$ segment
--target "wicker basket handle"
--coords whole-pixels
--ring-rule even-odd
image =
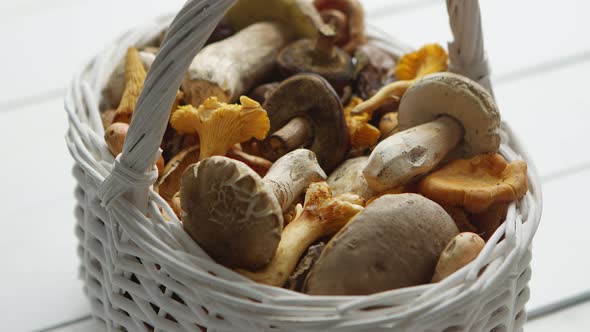
[[[137,103],[122,154],[117,157],[112,172],[99,187],[98,194],[103,206],[108,207],[112,201],[124,195],[136,207],[145,214],[148,200],[148,188],[155,182],[157,175],[154,165],[160,154],[159,147],[167,125],[172,105],[185,73],[193,59],[200,50],[225,12],[237,0],[189,0],[175,18],[155,60],[148,72],[144,87]],[[488,67],[484,50],[478,0],[447,0],[450,23],[455,40],[449,44],[451,70],[480,82],[489,89]]]
[[[455,41],[448,43],[450,66],[449,70],[467,77],[479,83],[493,94],[489,77],[490,71],[484,46],[479,3],[477,0],[447,0],[447,7],[451,29]]]
[[[161,152],[159,147],[168,123],[171,109],[185,72],[227,10],[232,6],[235,0],[189,0],[175,17],[156,57],[147,74],[143,89],[138,100],[125,142],[122,154],[116,158],[112,172],[100,186],[97,193],[102,205],[108,208],[112,201],[124,194],[129,201],[143,213],[147,210],[148,190],[158,177],[154,165]]]

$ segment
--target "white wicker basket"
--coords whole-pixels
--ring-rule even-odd
[[[193,331],[205,326],[210,331],[506,331],[521,331],[526,318],[524,306],[529,297],[528,282],[530,278],[531,242],[539,223],[541,211],[541,190],[533,165],[509,127],[503,123],[501,152],[508,160],[523,159],[528,161],[530,191],[521,201],[510,206],[507,219],[494,234],[476,260],[442,282],[380,293],[370,296],[339,297],[335,296],[310,296],[283,289],[256,284],[212,261],[183,230],[178,220],[164,221],[160,208],[169,216],[175,215],[162,198],[150,188],[155,179],[154,162],[159,154],[159,146],[182,75],[220,18],[234,0],[194,0],[187,3],[172,23],[169,34],[148,74],[122,154],[114,161],[103,140],[103,131],[98,108],[101,91],[128,46],[142,44],[156,37],[170,22],[170,18],[162,18],[124,35],[93,60],[75,79],[66,96],[66,107],[70,123],[66,142],[75,161],[74,175],[77,180],[76,233],[79,239],[80,274],[95,317],[110,331]],[[476,0],[446,0],[455,42],[449,44],[451,69],[472,78],[490,88],[480,25],[479,7]],[[391,47],[404,47],[392,42]]]

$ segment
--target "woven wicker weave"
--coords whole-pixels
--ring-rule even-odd
[[[70,123],[66,142],[75,161],[74,174],[77,181],[76,233],[79,239],[80,273],[94,316],[110,331],[193,331],[205,326],[210,331],[507,331],[520,331],[526,319],[525,304],[529,297],[528,282],[530,278],[531,242],[539,223],[541,211],[541,190],[534,168],[513,132],[503,122],[501,152],[507,160],[524,159],[528,161],[530,190],[521,201],[510,206],[506,220],[494,234],[476,260],[440,283],[401,289],[368,296],[338,297],[313,297],[283,289],[256,284],[212,261],[183,230],[178,220],[166,221],[161,214],[174,215],[169,206],[150,188],[155,179],[154,162],[160,154],[159,146],[182,75],[216,24],[233,0],[196,0],[188,2],[172,23],[170,31],[149,73],[129,131],[123,153],[115,160],[106,147],[98,108],[101,92],[114,68],[130,45],[141,45],[157,37],[170,23],[169,18],[159,19],[124,35],[93,60],[75,79],[66,96],[66,108]],[[449,44],[451,70],[475,79],[490,89],[489,72],[483,48],[478,2],[474,0],[448,0],[447,4],[455,41]],[[390,47],[404,50],[403,45],[391,42]]]

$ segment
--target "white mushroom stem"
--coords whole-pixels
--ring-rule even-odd
[[[463,136],[463,127],[455,120],[448,116],[442,116],[435,120],[406,130],[389,137],[383,141],[373,150],[363,171],[364,176],[371,189],[380,192],[406,184],[412,181],[415,177],[428,172],[433,168],[453,149],[458,145]]]
[[[326,179],[326,175],[319,165],[315,155],[312,151],[304,149],[297,149],[283,156],[276,161],[263,179],[267,185],[271,187],[276,196],[283,211],[286,211],[311,183],[321,181]]]
[[[232,102],[262,81],[274,69],[275,59],[279,52],[291,39],[291,35],[287,29],[278,23],[266,22],[259,22],[245,28],[233,36],[209,45],[201,50],[194,59],[186,74],[182,85],[185,96],[189,102],[195,106],[200,105],[207,97],[216,96],[221,102]]]

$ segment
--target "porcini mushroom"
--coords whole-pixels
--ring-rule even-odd
[[[170,121],[171,126],[180,133],[189,134],[198,132],[200,141],[200,154],[199,161],[214,155],[225,155],[234,144],[243,142],[253,138],[261,140],[265,138],[268,132],[270,125],[267,114],[259,103],[243,95],[240,99],[241,105],[228,104],[219,102],[216,97],[207,98],[196,110],[192,105],[182,106],[172,114]]]
[[[352,193],[360,196],[366,200],[372,197],[375,193],[369,188],[367,183],[363,176],[362,171],[369,157],[365,156],[360,157],[353,158],[345,161],[334,170],[328,177],[327,181],[334,195],[339,195],[347,193]]]
[[[323,169],[329,172],[341,162],[349,148],[349,138],[343,112],[343,108],[338,96],[326,80],[316,74],[298,74],[284,81],[278,86],[264,103],[264,107],[271,121],[269,135],[261,144],[261,152],[266,159],[275,160],[288,152],[300,147],[308,148],[316,153],[319,163]]]
[[[307,187],[311,182],[325,180],[325,175],[317,163],[314,154],[308,150],[301,149],[294,151],[275,162],[264,179],[244,163],[224,157],[217,156],[211,157],[189,167],[182,176],[180,193],[184,228],[201,247],[218,262],[227,266],[244,268],[254,270],[267,264],[273,256],[283,228],[283,213]]]
[[[352,59],[346,52],[333,45],[334,33],[331,31],[327,33],[320,33],[316,40],[308,39],[301,39],[290,44],[283,49],[279,54],[277,60],[277,64],[283,77],[289,77],[298,73],[314,73],[320,75],[328,81],[339,94],[352,79],[354,74],[354,67]]]
[[[427,75],[440,72],[445,72],[448,68],[448,56],[445,50],[440,46],[436,44],[427,44],[417,51],[406,54],[399,60],[395,71],[398,81],[393,82],[381,88],[377,93],[367,100],[360,104],[353,110],[352,114],[367,113],[371,113],[393,98],[401,98],[409,87],[417,80]]]
[[[440,73],[427,76],[414,83],[407,91],[401,101],[398,113],[400,131],[379,143],[372,152],[363,173],[370,187],[376,191],[383,191],[409,183],[417,177],[428,172],[438,165],[449,152],[454,150],[457,155],[470,157],[478,154],[498,151],[500,141],[499,131],[500,115],[492,96],[477,83],[459,75],[448,73]]]
[[[285,283],[294,270],[301,256],[313,242],[325,236],[331,236],[337,232],[353,217],[363,209],[363,207],[333,198],[328,185],[324,181],[311,184],[306,194],[303,212],[287,225],[283,231],[277,250],[270,263],[263,268],[255,272],[242,270],[238,270],[238,272],[257,282],[280,287]]]
[[[386,195],[376,200],[354,218],[329,241],[307,278],[303,290],[306,294],[317,295],[366,295],[388,290],[428,283],[431,279],[438,259],[445,246],[458,232],[454,222],[439,205],[419,195],[413,194],[402,194],[398,195]]]
[[[439,282],[468,264],[476,258],[485,245],[485,241],[475,233],[465,232],[457,235],[450,241],[441,254],[436,266],[434,275],[432,278],[432,282]]]
[[[511,202],[522,198],[527,190],[527,179],[526,175],[527,165],[525,161],[519,160],[508,163],[500,154],[483,154],[472,158],[455,160],[429,175],[420,182],[418,186],[419,192],[425,196],[441,204],[462,207],[468,211],[477,213],[484,211],[494,204]]]
[[[182,85],[186,101],[195,106],[201,105],[207,97],[216,96],[220,102],[234,102],[237,98],[265,80],[272,72],[275,66],[275,59],[280,50],[291,40],[291,35],[286,27],[276,22],[260,22],[251,25],[230,37],[207,46],[198,53],[192,62],[184,78]]]

